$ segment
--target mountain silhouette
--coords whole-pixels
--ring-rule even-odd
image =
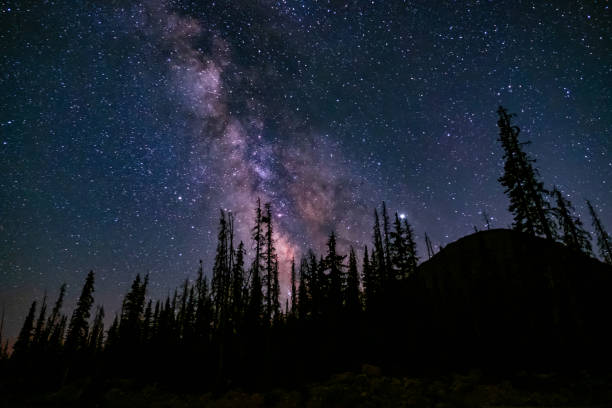
[[[612,267],[577,251],[571,250],[559,243],[510,230],[497,229],[474,233],[448,245],[429,260],[421,264],[414,275],[404,284],[405,320],[411,329],[407,342],[412,350],[421,350],[420,357],[422,364],[436,363],[465,366],[571,367],[578,366],[591,367],[605,364],[610,361],[610,346],[612,338],[609,328],[612,305]]]

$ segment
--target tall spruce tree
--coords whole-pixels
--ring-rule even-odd
[[[264,307],[263,303],[264,301],[263,296],[261,279],[257,269],[253,268],[251,271],[251,276],[250,283],[248,304],[246,314],[246,321],[253,326],[259,326],[263,317]]]
[[[308,292],[309,284],[309,269],[308,260],[303,256],[300,263],[299,276],[299,283],[297,297],[297,314],[300,321],[304,321],[310,313],[310,307],[309,290]]]
[[[349,315],[356,315],[361,311],[360,288],[360,283],[356,256],[353,248],[351,245],[349,253],[349,260],[345,296],[345,306]]]
[[[236,250],[234,246],[234,216],[232,211],[228,211],[228,273],[226,277],[226,284],[228,293],[227,306],[229,311],[231,311],[231,303],[232,299],[231,295],[232,287],[232,280],[234,269],[233,267],[234,265],[236,254]]]
[[[591,238],[589,233],[585,230],[580,219],[572,214],[575,210],[570,200],[564,197],[558,189],[554,187],[552,194],[556,202],[556,206],[553,210],[553,214],[557,220],[557,223],[560,229],[559,234],[561,240],[567,247],[584,253],[588,255],[592,254]]]
[[[239,324],[242,318],[242,314],[244,310],[245,277],[244,260],[245,251],[243,242],[241,240],[235,253],[235,260],[233,264],[232,283],[232,319],[235,325]]]
[[[263,225],[263,218],[260,199],[258,197],[257,202],[257,206],[255,210],[255,224],[251,232],[254,248],[255,249],[250,272],[249,287],[249,295],[246,320],[251,326],[258,326],[261,322],[263,311],[263,299],[261,275],[264,270],[263,262],[264,260],[264,254],[263,252],[265,247]]]
[[[406,240],[406,235],[399,216],[396,212],[393,227],[394,225],[393,231],[390,232],[391,242],[391,247],[390,254],[392,275],[394,280],[400,280],[407,276],[409,272],[408,258],[408,252]]]
[[[185,339],[189,336],[191,327],[191,323],[189,313],[190,289],[189,280],[185,279],[180,297],[180,304],[177,316],[177,323],[178,335],[179,339],[185,343]]]
[[[383,229],[383,236],[384,252],[385,274],[383,277],[383,286],[385,282],[391,282],[395,279],[394,272],[392,267],[391,252],[392,251],[390,237],[390,226],[389,217],[386,206],[386,204],[383,200],[382,207]]]
[[[417,267],[419,258],[417,251],[417,245],[415,240],[414,233],[413,229],[406,219],[404,219],[404,226],[403,230],[405,234],[405,244],[408,257],[408,264],[407,262],[408,270],[408,276],[414,273]]]
[[[280,304],[280,294],[279,271],[279,263],[278,258],[279,257],[275,256],[273,275],[272,274],[273,280],[272,291],[273,319],[279,322],[282,318],[282,314]]]
[[[362,268],[362,280],[364,288],[365,307],[368,312],[372,310],[376,301],[377,289],[377,281],[374,270],[371,265],[367,246],[365,246],[364,251],[363,261]]]
[[[12,357],[16,359],[23,358],[27,356],[30,351],[32,342],[32,338],[34,327],[34,321],[36,312],[37,302],[33,301],[30,307],[16,341],[13,347],[13,353]]]
[[[66,285],[65,283],[61,285],[59,295],[49,316],[46,325],[46,332],[45,337],[47,337],[49,342],[50,346],[57,348],[58,344],[51,341],[51,338],[58,339],[64,337],[57,332],[58,328],[61,318],[61,310],[63,303],[66,291]]]
[[[338,254],[336,246],[336,240],[335,233],[331,232],[327,243],[328,251],[323,263],[324,267],[329,273],[328,275],[329,285],[327,293],[327,298],[330,312],[335,314],[339,313],[342,307],[343,297],[344,278],[343,263],[345,256]]]
[[[498,112],[499,140],[504,151],[504,174],[499,180],[510,200],[509,209],[514,218],[513,226],[516,230],[534,235],[542,235],[549,239],[553,239],[553,229],[549,214],[550,206],[545,197],[548,193],[544,188],[543,183],[538,180],[539,172],[533,166],[534,160],[523,151],[523,146],[530,142],[519,142],[520,128],[511,124],[511,118],[515,115],[507,113],[506,109],[500,106]]]
[[[416,270],[418,259],[416,248],[416,243],[414,239],[414,234],[412,228],[404,218],[403,223],[396,212],[394,223],[394,229],[391,233],[391,259],[394,279],[399,280],[404,279],[411,275]]]
[[[310,249],[307,256],[308,258],[309,283],[308,281],[310,300],[310,314],[313,319],[318,319],[323,308],[324,288],[324,280],[323,282],[324,275],[322,271],[321,263],[318,262],[315,253]]]
[[[68,317],[62,314],[59,318],[58,323],[54,326],[50,332],[48,343],[50,349],[57,353],[57,352],[61,351],[64,345],[65,333],[68,322]]]
[[[143,318],[142,327],[141,340],[144,345],[148,344],[151,338],[153,327],[153,308],[152,301],[150,298],[146,306]]]
[[[602,259],[608,264],[612,265],[612,240],[610,236],[604,228],[591,202],[587,200],[586,202],[589,209],[590,214],[592,218],[592,224],[594,228],[597,239],[597,243],[599,248]]]
[[[88,338],[87,345],[88,349],[91,354],[97,354],[102,352],[104,341],[104,310],[103,306],[97,306],[96,312],[90,333]]]
[[[194,326],[196,341],[203,345],[204,345],[209,341],[210,331],[210,326],[212,318],[212,307],[209,294],[208,283],[207,277],[203,273],[202,259],[200,262],[196,283],[196,309]],[[155,324],[155,331],[157,332],[159,328],[159,317],[154,318]],[[158,306],[156,306],[154,315],[159,315],[161,312],[161,305],[158,313]]]
[[[182,342],[188,347],[191,347],[194,343],[196,339],[195,326],[196,302],[195,285],[189,285],[188,289],[188,293],[186,296],[187,300],[184,304],[184,308],[181,312]]]
[[[218,237],[217,246],[213,270],[212,284],[212,293],[214,304],[215,327],[221,326],[226,320],[228,310],[229,285],[230,269],[229,255],[230,257],[229,244],[230,233],[225,211],[220,210],[220,215]]]
[[[130,291],[126,295],[123,302],[119,324],[119,338],[122,345],[129,348],[133,348],[139,345],[142,332],[142,319],[144,311],[146,291],[148,284],[148,274],[143,281],[138,273],[136,277],[132,283]]]
[[[265,214],[263,218],[263,222],[265,227],[265,251],[264,255],[265,261],[265,276],[264,281],[266,296],[265,308],[267,321],[270,321],[278,316],[280,312],[279,301],[278,269],[277,258],[273,235],[273,219],[271,205],[270,203],[265,203]]]
[[[370,284],[375,286],[374,293],[376,295],[384,293],[385,287],[385,282],[387,275],[387,270],[385,248],[382,236],[379,218],[376,208],[374,212],[375,220],[373,235],[374,245],[371,258],[372,276],[374,278]]]
[[[297,297],[296,276],[295,260],[296,259],[292,258],[291,265],[291,303],[290,308],[291,316],[295,316],[295,315],[297,311],[296,309],[297,305]]]
[[[152,346],[158,338],[159,330],[159,321],[161,309],[162,305],[160,300],[156,300],[151,320],[149,340]]]
[[[261,277],[263,270],[263,262],[264,254],[263,256],[264,246],[263,216],[262,212],[260,199],[258,197],[257,202],[257,206],[255,210],[255,224],[251,232],[251,237],[253,241],[254,249],[255,250],[252,265],[252,269],[255,274]]]
[[[46,318],[46,314],[47,306],[46,302],[47,296],[45,292],[42,302],[41,301],[41,306],[34,330],[32,344],[33,342],[33,348],[38,352],[43,352],[47,345],[46,328],[45,322]]]
[[[110,350],[114,351],[119,341],[119,318],[117,314],[115,314],[113,321],[107,332],[105,347],[106,352]]]
[[[86,347],[88,335],[90,314],[94,299],[93,300],[94,284],[94,275],[93,271],[90,271],[87,276],[75,309],[70,320],[66,342],[66,347],[71,351],[77,351]]]

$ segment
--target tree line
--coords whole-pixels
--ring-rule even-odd
[[[146,295],[150,276],[136,276],[109,328],[104,327],[105,312],[103,306],[94,306],[94,271],[88,272],[76,305],[70,317],[62,312],[67,286],[62,285],[52,308],[45,296],[40,303],[33,301],[10,354],[0,326],[0,375],[29,387],[53,388],[83,376],[102,378],[126,376],[202,388],[226,387],[232,385],[250,386],[315,377],[334,370],[354,367],[362,361],[392,360],[393,330],[402,325],[401,306],[405,284],[416,272],[419,260],[413,227],[396,213],[391,217],[383,201],[381,212],[374,210],[371,246],[356,249],[351,246],[345,254],[338,248],[336,233],[330,232],[324,253],[318,254],[309,249],[300,260],[291,261],[289,298],[281,305],[279,277],[279,258],[274,237],[274,227],[271,204],[256,201],[250,243],[236,242],[232,212],[220,211],[216,250],[210,279],[201,260],[194,280],[187,280],[165,299],[153,300]],[[509,198],[514,230],[561,242],[571,249],[593,256],[589,234],[575,213],[572,204],[558,189],[546,190],[532,159],[523,149],[526,144],[519,140],[520,129],[511,123],[512,116],[500,106],[498,124],[505,163],[503,176],[499,180]],[[605,262],[612,264],[611,241],[591,203],[587,201],[601,256]],[[435,252],[429,238],[425,235],[429,257]],[[247,244],[253,256],[247,258]],[[361,251],[359,266],[357,252]]]
[[[284,306],[280,305],[279,261],[274,238],[272,207],[268,202],[263,205],[257,200],[251,234],[252,258],[247,266],[245,243],[234,241],[234,219],[231,212],[220,211],[217,244],[211,279],[204,272],[201,260],[195,280],[187,281],[164,300],[147,299],[148,276],[137,275],[110,327],[104,328],[104,310],[102,306],[94,307],[94,271],[88,273],[75,308],[70,317],[61,313],[67,286],[61,285],[58,297],[49,313],[46,296],[40,303],[32,302],[11,354],[9,363],[17,373],[58,384],[94,372],[115,372],[127,375],[143,375],[150,356],[155,356],[155,366],[168,368],[161,372],[174,373],[177,356],[201,362],[199,377],[227,381],[248,380],[243,377],[245,367],[255,368],[277,353],[281,339],[304,330],[322,333],[324,327],[344,328],[357,323],[366,315],[374,316],[384,308],[387,299],[392,296],[395,283],[408,277],[415,272],[418,261],[417,248],[412,227],[396,213],[392,223],[384,202],[381,215],[374,210],[373,246],[363,248],[362,265],[359,269],[355,248],[351,247],[347,255],[339,252],[335,232],[329,235],[325,253],[320,255],[310,250],[297,262],[291,261],[290,295]],[[342,335],[334,329],[332,339],[335,344]],[[5,345],[2,356],[7,360],[8,353]]]

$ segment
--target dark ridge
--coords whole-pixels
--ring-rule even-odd
[[[407,311],[416,330],[419,346],[431,352],[427,359],[433,358],[444,364],[449,363],[474,366],[483,365],[560,367],[577,366],[603,366],[610,361],[610,342],[612,338],[608,329],[609,316],[612,311],[612,267],[561,244],[511,230],[497,229],[472,234],[450,244],[429,260],[421,264],[406,286]]]

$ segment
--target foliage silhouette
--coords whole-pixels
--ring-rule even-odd
[[[307,380],[317,380],[337,371],[358,369],[363,363],[374,363],[391,372],[454,367],[549,367],[559,363],[558,355],[565,354],[564,363],[606,367],[612,360],[608,345],[612,338],[604,326],[612,305],[607,293],[612,285],[612,268],[591,257],[590,237],[574,213],[571,203],[555,188],[556,208],[550,210],[544,198],[545,189],[518,139],[519,130],[509,122],[512,116],[500,107],[498,126],[507,164],[500,181],[509,195],[515,231],[490,229],[467,236],[435,252],[426,233],[428,260],[419,265],[415,231],[405,218],[395,213],[392,224],[385,203],[373,213],[372,243],[361,248],[341,247],[335,232],[331,232],[323,254],[308,249],[299,260],[291,259],[290,296],[282,309],[279,276],[279,267],[271,203],[256,202],[249,257],[244,242],[234,243],[234,219],[231,212],[220,211],[216,250],[210,282],[201,259],[194,280],[188,280],[163,300],[148,297],[149,276],[137,275],[110,327],[105,331],[103,306],[98,306],[90,323],[94,289],[94,272],[89,272],[70,320],[62,311],[67,286],[62,285],[52,311],[47,315],[46,298],[32,303],[10,357],[0,349],[0,375],[17,389],[51,389],[83,377],[98,380],[127,377],[187,390],[257,389],[273,386],[293,386]],[[612,263],[611,242],[592,205],[587,201],[603,260]],[[556,242],[551,215],[558,221],[560,242]],[[579,352],[573,361],[565,350]]]
[[[523,147],[531,142],[519,142],[520,127],[511,124],[512,114],[508,114],[506,109],[500,106],[497,112],[499,117],[498,126],[500,131],[499,140],[504,151],[504,174],[499,180],[508,195],[510,202],[509,210],[514,216],[514,229],[534,235],[543,235],[549,239],[554,239],[552,224],[549,213],[549,203],[544,199],[548,193],[544,188],[543,183],[538,180],[539,172],[532,165],[535,161],[523,151]]]

